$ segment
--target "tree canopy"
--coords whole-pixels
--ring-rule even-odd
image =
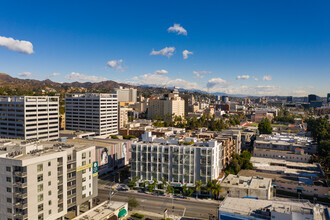
[[[273,129],[271,125],[271,121],[270,123],[269,119],[265,118],[258,124],[258,129],[260,134],[271,134]]]

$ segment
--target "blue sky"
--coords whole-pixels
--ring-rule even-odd
[[[111,80],[139,85],[172,86],[189,89],[198,89],[211,92],[224,92],[232,94],[265,95],[285,95],[304,96],[312,92],[324,97],[330,90],[330,1],[282,1],[260,0],[222,1],[217,1],[1,1],[0,14],[0,71],[19,78],[50,79],[58,82]],[[186,60],[182,54],[186,49],[189,54]]]

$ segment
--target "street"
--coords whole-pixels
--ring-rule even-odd
[[[147,194],[130,192],[117,191],[111,200],[118,201],[127,201],[128,196],[134,196],[138,201],[140,205],[136,210],[140,210],[145,211],[156,213],[163,215],[165,209],[169,210],[168,211],[168,216],[172,216],[172,198],[167,197],[163,196],[156,196]],[[210,214],[217,216],[217,211],[219,203],[215,201],[206,201],[204,202],[185,199],[178,199],[174,198],[173,201],[174,208],[174,212],[173,212],[175,216],[181,216],[193,218],[202,219],[209,219]],[[109,198],[109,190],[105,189],[99,189],[99,198],[101,202]]]

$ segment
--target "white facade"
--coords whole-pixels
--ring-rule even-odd
[[[137,89],[131,88],[125,88],[121,87],[117,89],[114,90],[117,92],[118,96],[118,101],[121,102],[137,102]]]
[[[59,136],[59,97],[55,96],[2,96],[0,99],[0,138],[18,138],[26,140],[36,139],[43,140],[57,140]]]
[[[131,149],[131,174],[132,178],[136,176],[142,180],[152,180],[155,178],[159,181],[161,181],[163,177],[168,183],[192,186],[196,181],[201,180],[204,184],[213,179],[217,178],[222,168],[220,163],[221,153],[221,144],[216,141],[198,142],[196,138],[187,138],[183,141],[189,142],[192,141],[193,145],[185,145],[177,140],[175,139],[170,139],[156,138],[155,136],[151,136],[151,132],[146,132],[146,134],[142,136],[143,142],[133,143]]]
[[[88,131],[95,132],[97,136],[105,136],[114,135],[118,133],[118,105],[117,94],[86,93],[87,94],[67,94],[65,99],[66,117],[66,129],[71,130],[75,130]]]
[[[61,143],[47,142],[26,142],[2,140],[0,145],[0,213],[3,219],[46,219],[53,220],[63,217],[67,212],[68,208],[75,206],[79,209],[79,205],[86,201],[90,200],[97,195],[97,177],[92,174],[93,170],[87,170],[92,166],[81,167],[82,163],[80,159],[82,153],[88,152],[90,163],[93,164],[95,156],[95,147],[88,147],[81,145],[66,145]],[[80,194],[83,193],[84,182],[81,177],[83,173],[89,176],[86,189],[87,196],[83,199]]]

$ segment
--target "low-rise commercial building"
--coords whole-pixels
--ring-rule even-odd
[[[264,134],[259,136],[254,142],[254,148],[275,150],[288,151],[295,152],[297,148],[303,149],[304,152],[308,154],[312,154],[316,153],[316,150],[317,146],[313,139],[309,137],[296,136],[292,135],[284,135],[276,133],[276,134],[272,135],[268,135]]]
[[[107,200],[90,210],[74,218],[73,220],[85,220],[89,219],[94,220],[114,220],[121,219],[126,217],[128,213],[128,203],[124,202],[112,201],[111,202]]]
[[[222,201],[219,207],[218,219],[243,220],[241,219],[254,220],[268,219],[277,220],[312,220],[310,219],[317,220],[327,219],[329,214],[328,207],[321,205],[317,204],[313,204],[308,201],[302,200],[298,201],[285,199],[287,200],[267,200],[243,198],[226,197],[224,201]]]
[[[241,170],[238,175],[249,176],[260,176],[266,178],[271,178],[276,190],[280,190],[289,192],[294,193],[300,193],[304,195],[319,197],[328,197],[329,193],[328,185],[325,179],[325,175],[320,165],[318,164],[314,164],[298,162],[291,162],[286,160],[266,158],[252,157],[250,161],[253,165],[254,169],[252,170]]]
[[[224,196],[228,195],[232,197],[253,197],[259,199],[271,199],[273,195],[272,180],[269,178],[264,178],[259,176],[253,177],[255,176],[242,176],[230,174],[221,182],[222,191],[220,194]]]

